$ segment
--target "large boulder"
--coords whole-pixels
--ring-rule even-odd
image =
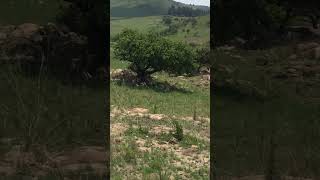
[[[306,43],[302,43],[297,45],[295,49],[297,55],[304,58],[313,59],[320,59],[320,44],[315,42],[308,42]]]
[[[87,52],[87,38],[81,35],[69,31],[67,28],[58,26],[52,23],[42,26],[30,23],[26,23],[18,26],[4,26],[0,27],[0,61],[8,61],[12,63],[17,63],[31,65],[35,71],[42,64],[47,65],[48,69],[51,69],[55,72],[64,73],[68,72],[72,74],[75,72],[79,73],[85,71],[86,65],[88,60],[86,52]]]
[[[10,33],[11,37],[16,38],[23,38],[31,40],[40,41],[42,37],[40,33],[42,28],[41,26],[34,24],[30,23],[26,23],[18,26]]]

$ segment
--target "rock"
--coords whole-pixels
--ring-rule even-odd
[[[135,73],[129,70],[125,69],[126,70],[118,69],[114,69],[116,70],[111,70],[110,75],[111,80],[121,81],[124,82],[134,84],[136,81],[137,83],[137,78]]]
[[[298,53],[301,52],[315,48],[320,46],[318,43],[314,42],[309,42],[307,43],[303,43],[299,44],[296,46],[296,50]]]
[[[218,48],[219,50],[226,51],[230,51],[235,49],[235,46],[222,46]]]
[[[320,44],[319,44],[315,42],[311,42],[307,43],[299,44],[296,46],[296,51],[297,55],[298,55],[303,58],[314,59],[320,59]],[[290,55],[289,59],[292,60],[292,58]],[[298,57],[294,58],[297,59],[297,58]]]
[[[297,72],[298,71],[294,68],[290,68],[287,70],[288,73],[292,73],[293,74]]]
[[[0,41],[2,41],[6,39],[7,38],[7,34],[2,32],[0,32]]]
[[[7,165],[0,165],[0,175],[1,177],[6,176],[10,176],[15,174],[16,173],[16,169],[14,167]]]
[[[239,37],[237,37],[230,42],[231,44],[232,45],[239,48],[243,48],[247,42],[247,41]]]
[[[7,34],[13,32],[16,28],[16,26],[12,25],[8,25],[4,26],[0,26],[0,32]]]
[[[144,114],[149,112],[149,110],[144,108],[134,108],[127,111],[130,113],[140,113]]]
[[[150,114],[149,117],[150,119],[155,120],[161,120],[165,118],[166,116],[163,114]]]
[[[202,74],[210,74],[210,68],[208,67],[200,67],[199,69],[199,73]]]
[[[83,36],[66,30],[68,28],[61,28],[52,23],[42,26],[30,23],[25,23],[18,26],[4,26],[0,27],[0,45],[1,43],[0,54],[4,57],[0,57],[0,59],[11,59],[13,63],[19,60],[21,64],[28,65],[25,67],[31,67],[32,71],[39,72],[40,63],[44,62],[52,70],[56,72],[68,72],[69,75],[74,74],[74,77],[81,77],[81,72],[86,72],[87,65],[89,62],[89,58],[86,58],[87,42],[87,38]],[[74,59],[78,60],[75,64]],[[65,73],[63,77],[67,77]]]
[[[291,60],[296,60],[298,58],[296,54],[293,54],[289,56],[288,59]]]
[[[35,37],[33,36],[39,36],[40,31],[41,27],[41,26],[35,24],[29,23],[24,23],[26,24],[19,25],[10,35],[14,38],[22,38],[31,39]]]
[[[202,77],[202,80],[209,81],[210,81],[210,74],[206,74],[208,75],[202,75],[201,79]]]
[[[320,49],[316,48],[312,48],[314,49],[311,49],[301,52],[300,55],[302,58],[313,59],[319,59],[320,57]]]
[[[314,50],[314,58],[316,59],[320,59],[320,45],[318,48],[317,46]]]

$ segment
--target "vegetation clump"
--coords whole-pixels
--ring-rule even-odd
[[[184,44],[180,42],[174,42],[169,40],[162,37],[156,33],[150,32],[146,34],[139,33],[138,31],[133,30],[125,29],[116,37],[114,49],[115,56],[122,61],[126,61],[130,62],[129,69],[136,73],[138,81],[143,83],[147,82],[151,79],[151,75],[157,72],[164,71],[174,75],[191,74],[195,72],[196,67],[195,58],[196,54],[189,46]]]

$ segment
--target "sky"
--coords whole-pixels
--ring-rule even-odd
[[[173,1],[181,2],[186,4],[190,4],[201,5],[210,6],[210,0],[175,0]]]

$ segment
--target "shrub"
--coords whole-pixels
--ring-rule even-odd
[[[172,24],[172,17],[170,16],[163,16],[162,21],[165,25],[169,25]]]
[[[210,49],[208,48],[199,48],[198,50],[197,48],[196,54],[197,52],[197,57],[196,59],[198,64],[199,62],[200,66],[208,66],[208,67],[213,63],[211,62],[212,60],[210,57]]]
[[[147,82],[151,78],[151,74],[157,72],[164,71],[174,75],[191,74],[195,72],[195,52],[187,45],[180,42],[174,42],[166,39],[160,36],[159,34],[150,32],[146,34],[143,34],[133,30],[125,29],[116,37],[114,51],[115,55],[119,60],[126,61],[130,61],[129,69],[136,73],[138,78],[139,82]]]
[[[173,135],[176,139],[176,140],[181,141],[182,141],[184,137],[183,128],[179,122],[177,121],[173,121],[173,123],[175,127],[175,131]]]

